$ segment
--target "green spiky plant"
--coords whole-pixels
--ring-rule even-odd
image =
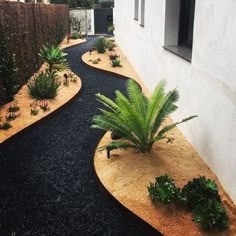
[[[100,37],[96,39],[95,44],[96,49],[99,54],[101,54],[105,53],[106,49],[106,38],[102,37]]]
[[[53,68],[55,64],[56,68],[55,69],[62,67],[63,68],[67,68],[69,67],[67,62],[66,57],[67,53],[64,53],[59,47],[55,47],[53,44],[51,47],[47,47],[43,45],[43,46],[40,51],[38,55],[42,58],[42,60],[46,62],[48,65],[49,72],[51,73],[54,68]]]
[[[161,125],[165,120],[167,116],[174,112],[178,107],[174,104],[178,101],[179,97],[178,91],[175,89],[166,94],[164,90],[166,82],[163,80],[159,82],[152,95],[149,100],[143,93],[140,88],[134,80],[128,80],[127,85],[127,91],[128,95],[127,97],[117,90],[115,93],[116,97],[114,101],[101,94],[96,94],[97,100],[103,104],[109,110],[99,109],[102,114],[93,117],[93,123],[92,127],[117,133],[123,139],[113,141],[109,144],[101,149],[106,149],[108,158],[109,158],[111,150],[121,148],[134,148],[139,149],[142,153],[150,152],[154,143],[164,139],[168,142],[172,142],[173,138],[167,136],[168,132],[179,124],[187,121],[197,116],[192,116],[175,123],[161,127]]]
[[[51,72],[47,69],[45,72],[41,72],[39,75],[35,75],[28,83],[27,85],[28,89],[28,92],[31,97],[38,100],[47,99],[53,99],[57,96],[61,82],[57,80],[56,73],[55,71]]]

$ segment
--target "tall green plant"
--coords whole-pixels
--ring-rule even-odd
[[[128,95],[127,97],[117,90],[115,93],[116,97],[114,101],[101,94],[96,94],[97,100],[105,106],[109,110],[99,109],[102,114],[93,117],[93,123],[92,127],[109,131],[113,131],[121,136],[122,140],[113,141],[105,147],[102,147],[107,150],[108,158],[111,150],[121,148],[136,148],[143,152],[150,152],[154,143],[164,139],[168,142],[172,142],[174,138],[168,137],[167,133],[176,126],[197,116],[191,116],[182,120],[182,121],[161,127],[161,125],[168,115],[174,112],[178,107],[174,104],[178,101],[179,97],[178,91],[175,89],[166,94],[164,90],[166,82],[163,80],[159,82],[152,95],[149,100],[143,93],[135,81],[129,80],[127,84],[127,91]]]
[[[51,72],[48,70],[44,71],[46,72],[42,72],[38,75],[33,77],[33,79],[29,81],[27,85],[28,89],[28,92],[30,96],[38,100],[45,99],[52,99],[56,97],[58,93],[59,89],[61,83],[57,80],[55,71]]]
[[[0,81],[0,87],[2,84],[3,88],[4,94],[0,94],[0,105],[3,105],[4,102],[8,102],[13,100],[13,97],[18,90],[20,86],[19,85],[20,83],[17,72],[18,72],[18,67],[17,69],[15,58],[15,54],[12,53],[7,45],[7,42],[6,37],[7,33],[0,27]]]
[[[53,44],[51,47],[47,47],[43,45],[43,46],[40,51],[38,55],[42,58],[42,60],[46,62],[48,64],[49,68],[49,72],[51,73],[53,69],[53,66],[56,65],[68,66],[66,58],[67,53],[64,53],[59,47],[55,47]]]
[[[99,53],[103,54],[105,52],[106,46],[106,39],[104,37],[100,37],[98,38],[97,38],[95,42],[95,46],[98,52]]]

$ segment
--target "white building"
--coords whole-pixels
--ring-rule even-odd
[[[236,16],[235,12],[236,6],[235,0],[158,0],[115,0],[115,28],[116,40],[123,50],[147,86],[152,90],[160,79],[166,79],[168,83],[168,89],[178,87],[180,94],[179,109],[174,113],[172,118],[177,121],[189,115],[197,114],[199,117],[192,122],[184,124],[179,127],[185,136],[215,173],[230,196],[236,203],[236,64],[235,60],[236,56]]]

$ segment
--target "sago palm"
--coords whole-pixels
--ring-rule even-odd
[[[38,55],[48,64],[49,68],[48,68],[50,73],[54,69],[54,65],[56,70],[61,70],[57,68],[59,67],[60,69],[61,67],[68,70],[69,66],[67,62],[66,57],[67,53],[64,53],[59,47],[55,47],[53,44],[51,47],[47,47],[43,45],[43,46],[40,51]]]
[[[163,80],[159,82],[152,95],[149,100],[143,93],[140,88],[134,80],[128,80],[127,85],[127,97],[117,90],[115,93],[116,97],[114,101],[101,94],[96,94],[97,100],[103,104],[108,109],[99,109],[102,114],[93,117],[93,123],[92,127],[109,131],[111,131],[119,135],[122,139],[113,141],[103,148],[107,150],[108,159],[111,150],[121,148],[136,148],[143,152],[149,152],[152,148],[153,144],[158,141],[164,139],[168,142],[172,142],[173,138],[167,136],[167,132],[174,128],[179,124],[187,121],[197,116],[191,116],[182,120],[182,121],[161,127],[161,125],[168,115],[174,112],[178,108],[175,104],[179,98],[179,92],[175,89],[167,93],[164,92],[166,82]]]

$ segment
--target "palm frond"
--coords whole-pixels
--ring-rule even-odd
[[[182,123],[186,122],[198,116],[195,115],[193,116],[191,116],[182,120],[182,121],[174,123],[170,125],[165,126],[164,128],[159,131],[157,136],[161,136],[160,137],[162,136],[167,132],[174,128],[178,125]]]
[[[97,115],[93,117],[93,122],[94,124],[90,127],[95,128],[97,128],[108,131],[113,131],[117,132],[122,135],[125,139],[129,140],[133,143],[138,146],[140,145],[140,141],[134,137],[131,130],[121,122],[113,117],[115,116],[110,117],[105,115]]]
[[[142,141],[144,137],[142,126],[142,119],[141,119],[139,114],[135,111],[133,106],[130,102],[120,91],[116,91],[116,102],[119,107],[120,107],[120,111],[121,111],[119,115],[120,115],[126,119],[126,123],[129,127],[131,131],[135,134],[138,139]]]
[[[156,115],[155,120],[150,130],[150,138],[152,139],[156,133],[160,126],[167,116],[174,112],[177,108],[178,107],[174,104],[178,101],[179,97],[179,94],[177,90],[175,89],[171,91],[170,91],[165,97],[162,103],[161,105],[160,103],[160,108],[157,114]]]
[[[95,97],[96,95],[98,101],[108,108],[112,111],[116,113],[117,113],[119,109],[117,108],[119,108],[117,104],[107,97],[99,93],[95,94]]]
[[[165,95],[164,93],[164,89],[166,82],[163,80],[161,80],[158,84],[153,93],[150,99],[149,100],[145,122],[145,136],[148,137],[148,132],[149,134],[150,127],[154,119],[154,118],[158,112],[158,111],[160,108],[160,104],[161,104],[163,100]]]
[[[138,116],[145,117],[146,115],[146,113],[148,100],[142,92],[140,88],[137,84],[138,83],[130,79],[127,83],[127,89],[128,97],[130,101],[133,106],[135,111],[140,115]]]

